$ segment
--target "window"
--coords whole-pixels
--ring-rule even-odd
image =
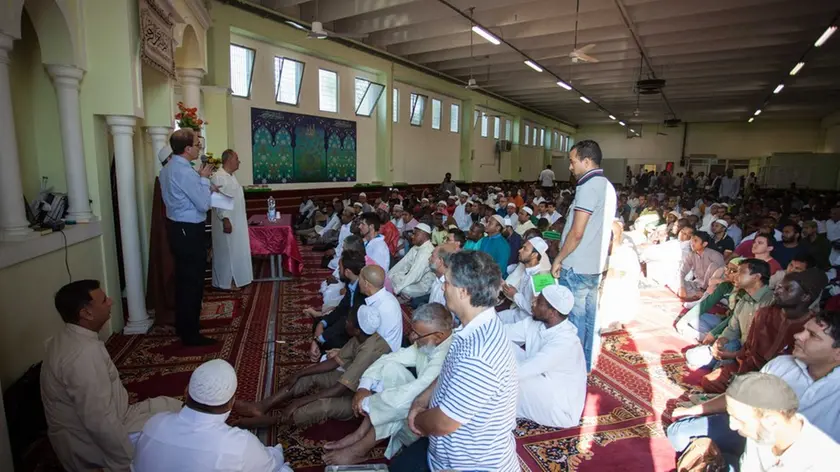
[[[481,115],[481,137],[488,137],[488,116],[487,114],[482,112]]]
[[[250,95],[255,56],[255,50],[242,46],[230,44],[230,59],[231,83],[232,95],[235,96],[248,98]]]
[[[553,142],[553,147],[551,148],[558,150],[560,149],[560,136],[558,131],[554,130],[553,133],[553,139],[552,144]]]
[[[329,70],[319,69],[319,107],[320,111],[336,113],[338,112],[338,77],[337,73]]]
[[[494,131],[493,135],[494,139],[500,139],[501,123],[501,118],[497,116],[495,117],[494,118]]]
[[[526,124],[525,127],[525,145],[529,145],[530,143],[530,126]]]
[[[370,117],[372,114],[381,95],[384,90],[384,85],[372,82],[362,78],[356,78],[355,85],[355,114],[361,116]]]
[[[537,131],[538,131],[536,127],[532,127],[531,143],[533,146],[537,146]]]
[[[414,93],[411,93],[410,98],[411,111],[410,114],[410,124],[414,126],[422,126],[424,117],[426,97],[427,96]]]
[[[450,109],[450,131],[455,133],[459,133],[460,119],[460,105],[456,104],[451,104]]]
[[[442,113],[440,100],[432,99],[432,129],[439,130],[441,129],[441,117]]]
[[[304,63],[291,59],[280,57],[275,57],[274,63],[275,81],[275,90],[276,102],[293,105],[298,105],[304,69]]]
[[[545,130],[546,129],[542,128],[540,130],[540,145],[541,147],[545,147]]]
[[[511,120],[505,120],[505,140],[511,141],[512,139],[512,124]]]
[[[392,102],[393,110],[393,122],[396,123],[399,121],[399,91],[396,87],[393,90],[393,104]]]

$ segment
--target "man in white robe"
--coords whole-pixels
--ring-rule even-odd
[[[587,374],[584,353],[575,327],[568,319],[568,314],[574,305],[574,297],[570,290],[561,284],[547,286],[534,301],[533,317],[528,317],[514,324],[504,325],[516,359],[519,382],[519,394],[517,408],[517,417],[528,419],[544,426],[562,428],[578,426],[584,407],[587,384]]]
[[[529,206],[524,206],[519,209],[518,216],[518,223],[514,231],[522,237],[527,231],[536,227],[531,221],[530,219],[533,214],[533,210]]]
[[[98,334],[104,325],[109,321],[112,302],[95,280],[79,280],[63,287],[55,294],[55,305],[65,323],[63,328],[48,341],[40,376],[41,397],[47,422],[49,440],[64,470],[74,472],[102,469],[110,471],[128,471],[134,450],[134,442],[148,419],[159,412],[180,410],[182,403],[174,398],[157,397],[129,405],[127,392],[120,380],[119,374]]]
[[[472,220],[469,211],[468,206],[473,204],[468,200],[469,196],[468,192],[462,191],[459,196],[459,202],[454,211],[453,216],[458,227],[463,231],[467,231],[472,224]]]
[[[231,282],[237,289],[252,283],[253,273],[244,191],[234,174],[238,170],[240,163],[238,154],[229,148],[222,153],[222,168],[217,171],[210,180],[222,193],[233,199],[234,207],[231,211],[213,207],[213,216],[211,220],[213,252],[212,277],[212,285],[217,288],[228,290],[233,288]]]
[[[547,253],[548,245],[541,237],[535,237],[524,242],[519,251],[519,259],[524,267],[524,272],[517,287],[504,283],[501,288],[505,296],[513,302],[511,308],[498,313],[499,319],[505,324],[511,324],[531,316],[533,293],[532,277],[541,271],[540,261],[548,258]]]
[[[432,303],[422,306],[414,311],[412,319],[411,345],[396,352],[382,356],[363,373],[353,401],[354,412],[365,419],[356,431],[338,441],[330,442],[323,446],[329,452],[322,457],[327,465],[348,465],[366,461],[368,452],[382,439],[391,438],[385,452],[385,457],[391,459],[404,445],[408,445],[419,439],[407,427],[406,419],[413,400],[437,378],[452,341],[452,315],[443,305]],[[413,375],[407,368],[415,368],[417,375]]]
[[[334,250],[334,255],[328,264],[328,268],[335,270],[338,268],[338,261],[340,260],[344,241],[351,233],[351,228],[355,213],[351,208],[343,208],[341,216],[341,227],[340,227],[336,246]]]
[[[428,262],[434,248],[431,242],[431,229],[426,223],[420,223],[415,228],[412,235],[413,246],[408,252],[388,273],[393,286],[394,294],[399,295],[403,302],[407,302],[411,299],[428,295],[435,277],[431,271]]]

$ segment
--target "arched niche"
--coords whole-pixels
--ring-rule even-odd
[[[194,69],[206,69],[205,64],[203,41],[201,41],[193,25],[190,24],[182,25],[183,29],[176,27],[176,33],[180,32],[180,35],[176,35],[176,42],[179,44],[175,51],[175,62],[177,68]]]
[[[21,4],[16,17],[18,34],[24,8],[29,17],[36,32],[40,46],[42,62],[46,64],[56,64],[81,66],[76,50],[77,39],[68,19],[69,6],[66,0],[24,0]]]

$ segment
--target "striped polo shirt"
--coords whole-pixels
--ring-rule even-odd
[[[509,346],[503,325],[497,317],[494,308],[482,312],[463,328],[453,333],[454,338],[442,367],[429,408],[437,407],[450,418],[462,425],[455,431],[447,436],[430,436],[428,460],[430,469],[519,471],[514,436],[518,384],[515,360]]]

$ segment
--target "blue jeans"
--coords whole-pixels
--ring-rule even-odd
[[[599,329],[597,303],[600,274],[578,274],[572,269],[563,268],[560,273],[559,284],[569,288],[573,295],[575,300],[569,319],[577,328],[577,333],[583,347],[588,372],[596,365],[601,343]]]
[[[712,415],[682,418],[671,424],[666,431],[666,435],[677,454],[682,454],[694,439],[707,437],[714,441],[723,454],[730,466],[737,466],[739,459],[745,448],[745,439],[729,427],[729,416],[724,413]]]
[[[422,437],[415,442],[408,446],[403,448],[391,461],[387,470],[394,472],[423,472],[430,471],[428,464],[428,453],[429,439],[426,437]]]
[[[685,356],[687,365],[691,368],[696,369],[706,367],[713,370],[723,364],[727,364],[735,361],[731,359],[721,361],[714,358],[711,352],[711,346],[705,345],[700,345],[686,351]],[[730,352],[737,352],[741,347],[741,343],[739,339],[729,341],[725,344],[724,349]]]

